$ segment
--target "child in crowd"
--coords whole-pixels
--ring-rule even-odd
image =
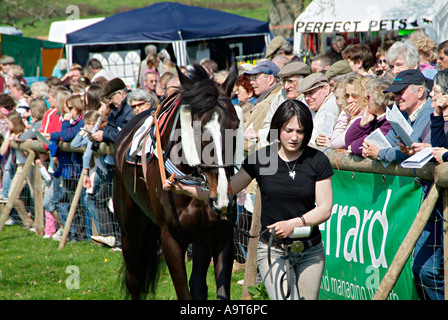
[[[94,236],[93,228],[96,227],[97,234],[101,234],[98,214],[97,205],[100,188],[107,173],[107,167],[104,161],[104,155],[97,155],[92,152],[92,142],[88,139],[91,132],[96,130],[99,128],[102,121],[101,115],[98,111],[90,110],[84,116],[84,128],[76,135],[71,144],[72,147],[76,148],[86,146],[86,149],[83,155],[83,165],[84,177],[82,199],[82,203],[86,212],[86,236],[88,241],[93,234]],[[92,168],[91,164],[92,156],[93,158],[94,165]]]
[[[64,224],[66,221],[76,188],[79,175],[81,171],[82,154],[74,152],[64,152],[58,149],[57,143],[62,142],[71,142],[84,125],[83,114],[85,106],[83,96],[81,95],[72,95],[65,100],[64,106],[59,105],[57,100],[56,103],[60,111],[69,111],[63,115],[63,119],[60,130],[48,134],[44,134],[52,143],[50,146],[50,155],[58,166],[54,173],[54,178],[58,179],[61,178],[65,191],[61,199],[56,205],[59,216]],[[72,235],[78,240],[82,237],[83,230],[77,230],[72,226],[71,231]],[[74,220],[83,219],[83,215],[78,209]],[[56,238],[62,235],[61,229],[57,231]],[[79,223],[74,223],[74,225],[82,225]]]
[[[9,165],[17,165],[15,173],[8,190],[8,194],[18,186],[19,177],[22,171],[27,158],[26,152],[11,148],[11,141],[21,141],[17,138],[25,131],[25,124],[23,123],[21,115],[17,111],[13,111],[8,114],[6,118],[9,130],[6,135],[4,141],[1,146],[0,151],[1,155],[4,156],[9,153],[10,157],[7,159],[10,161]],[[25,228],[31,228],[33,221],[29,215],[22,201],[18,199],[14,202],[14,206],[18,213]],[[26,177],[32,197],[34,192],[33,185],[33,170],[29,170]]]

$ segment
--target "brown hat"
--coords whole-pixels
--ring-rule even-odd
[[[115,78],[107,82],[103,89],[101,93],[101,97],[103,98],[119,90],[127,89],[126,88],[126,86],[124,82],[119,78]]]
[[[292,76],[295,75],[308,75],[312,72],[311,71],[310,67],[306,64],[302,62],[298,61],[294,61],[284,65],[284,66],[278,73],[278,77]]]
[[[276,36],[271,40],[266,49],[265,58],[270,59],[271,59],[273,54],[280,48],[284,45],[288,43],[283,36]]]
[[[329,80],[327,78],[324,74],[319,72],[320,73],[313,73],[308,76],[301,81],[298,87],[297,91],[300,95],[300,93],[304,93],[312,90],[316,88],[324,85],[329,84]]]
[[[15,59],[14,58],[10,56],[4,55],[0,60],[0,64],[13,64],[15,63]]]
[[[352,72],[352,70],[350,66],[347,61],[348,60],[339,60],[331,65],[325,74],[328,79],[330,79],[336,76],[347,74],[351,72]]]

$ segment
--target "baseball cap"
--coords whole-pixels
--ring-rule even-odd
[[[398,92],[404,89],[410,85],[425,85],[427,80],[421,72],[420,70],[414,69],[405,70],[396,75],[395,79],[390,87],[383,91],[383,93],[392,92]]]
[[[265,60],[261,61],[254,67],[250,70],[244,72],[244,74],[251,75],[255,74],[262,73],[270,75],[274,75],[276,77],[278,76],[279,68],[275,63],[269,60]]]

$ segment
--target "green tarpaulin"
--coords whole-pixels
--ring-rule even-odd
[[[11,35],[1,34],[0,42],[1,48],[1,54],[10,56],[14,58],[17,64],[21,66],[24,70],[25,77],[33,77],[42,75],[43,61],[42,50],[47,49],[59,49],[63,48],[63,44],[32,38]]]

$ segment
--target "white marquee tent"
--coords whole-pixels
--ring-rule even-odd
[[[294,25],[294,49],[297,53],[304,48],[304,36],[308,33],[319,33],[330,34],[350,32],[370,32],[379,31],[424,29],[426,33],[438,43],[448,39],[448,0],[360,0],[356,1],[350,0],[314,0],[296,19]]]

